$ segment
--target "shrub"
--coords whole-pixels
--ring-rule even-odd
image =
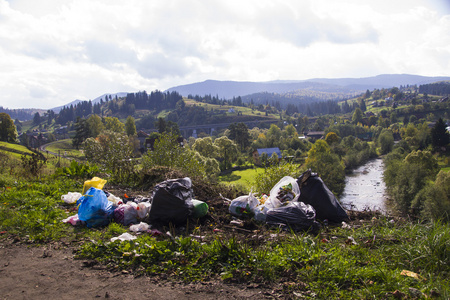
[[[294,164],[284,161],[278,164],[273,164],[266,167],[262,173],[258,173],[255,177],[255,183],[253,189],[255,192],[269,194],[274,185],[282,178],[285,176],[291,176],[295,178],[301,175],[302,171],[297,164]]]
[[[142,164],[144,172],[156,166],[164,166],[174,168],[182,171],[193,177],[198,176],[202,177],[206,176],[204,165],[197,160],[195,156],[195,152],[181,146],[177,140],[178,136],[171,133],[163,133],[154,143],[153,151],[149,151],[142,157]]]

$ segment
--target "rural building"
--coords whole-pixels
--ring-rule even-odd
[[[324,131],[312,131],[305,133],[305,137],[311,140],[311,142],[313,142],[319,139],[323,139],[324,137]]]
[[[255,165],[261,165],[261,163],[260,158],[263,153],[265,153],[267,154],[269,158],[274,154],[272,153],[276,153],[279,159],[283,158],[280,150],[277,146],[276,148],[264,148],[256,149],[252,154]]]

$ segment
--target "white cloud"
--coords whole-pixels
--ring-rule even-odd
[[[365,1],[355,0],[261,0],[235,1],[229,0],[197,1],[169,0],[164,1],[74,0],[0,0],[0,106],[12,108],[30,107],[49,108],[65,104],[76,99],[92,99],[102,94],[126,91],[164,89],[177,85],[210,79],[260,81],[282,79],[304,79],[316,77],[363,77],[386,73],[408,73],[424,75],[447,75],[450,68],[450,6],[446,0],[369,0]]]

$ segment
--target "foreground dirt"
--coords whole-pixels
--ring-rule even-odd
[[[89,261],[74,259],[73,249],[54,244],[36,247],[21,243],[10,243],[2,241],[0,247],[0,299],[100,299],[104,298],[113,299],[262,299],[285,298],[278,291],[251,284],[247,285],[225,284],[221,282],[196,283],[188,284],[174,283],[169,281],[159,282],[155,279],[147,276],[136,277],[126,272],[112,272],[101,265],[93,264]]]

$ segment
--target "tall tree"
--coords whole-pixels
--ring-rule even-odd
[[[77,149],[79,149],[79,147],[89,136],[89,126],[86,120],[79,117],[78,116],[76,124],[75,125],[75,135],[72,140],[72,145]]]
[[[211,137],[207,137],[203,138],[197,138],[194,143],[192,147],[193,150],[199,152],[202,156],[210,158],[216,158],[218,155],[218,149],[217,145],[214,145]]]
[[[356,108],[353,114],[352,118],[352,122],[355,124],[362,123],[363,117],[363,113],[361,109],[360,108]]]
[[[125,130],[125,126],[118,118],[114,117],[106,117],[102,119],[105,126],[105,129],[108,130],[119,133],[123,133]]]
[[[246,123],[234,123],[228,126],[228,128],[230,132],[229,134],[229,138],[235,141],[237,145],[239,145],[240,150],[242,151],[247,147],[250,145],[250,136],[249,131],[247,125],[244,124]]]
[[[450,133],[446,130],[446,125],[442,119],[443,118],[439,118],[435,125],[431,130],[431,136],[432,144],[435,149],[437,149],[441,147],[444,147],[449,144],[450,140]]]
[[[221,136],[223,137],[218,138],[214,141],[214,145],[218,146],[219,151],[219,155],[223,160],[222,169],[228,169],[235,160],[237,157],[239,152],[236,144],[226,136]]]
[[[95,115],[91,115],[86,121],[86,125],[87,123],[89,134],[88,132],[88,137],[97,137],[105,128],[103,124],[102,120],[99,116],[94,114]]]
[[[137,131],[136,130],[135,120],[132,116],[128,116],[126,120],[125,127],[125,131],[129,137],[130,136],[135,135]]]
[[[11,143],[15,142],[17,138],[17,134],[16,127],[14,124],[13,120],[10,118],[9,114],[4,113],[0,113],[0,141],[10,142]]]
[[[39,125],[41,121],[41,118],[39,113],[37,112],[36,112],[33,118],[33,125]]]

